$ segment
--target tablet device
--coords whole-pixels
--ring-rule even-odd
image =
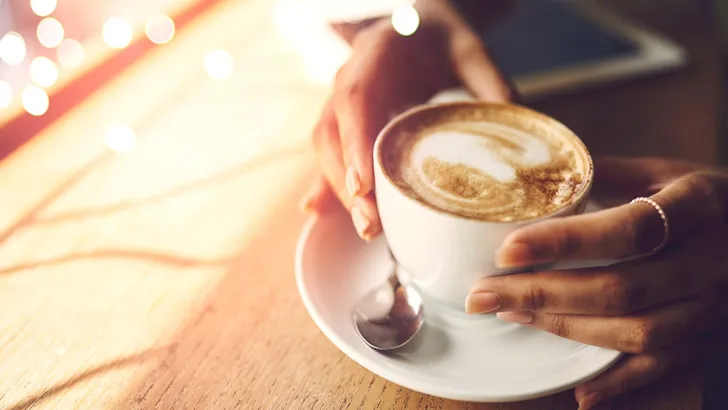
[[[471,20],[473,27],[479,34],[502,71],[512,79],[524,99],[533,99],[608,82],[676,69],[684,65],[687,59],[683,49],[668,39],[638,24],[627,20],[597,5],[593,1],[537,0],[519,0],[510,15],[494,26],[484,27]]]

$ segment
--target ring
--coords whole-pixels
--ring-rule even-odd
[[[664,233],[663,239],[660,245],[653,249],[653,254],[663,249],[666,244],[668,240],[670,231],[669,228],[669,223],[666,214],[660,205],[650,198],[642,197],[638,197],[631,201],[630,204],[641,202],[651,205],[657,212],[662,220]]]

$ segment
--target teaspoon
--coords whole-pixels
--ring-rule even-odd
[[[422,327],[424,320],[423,304],[421,296],[414,287],[403,285],[400,281],[397,274],[398,265],[391,253],[393,264],[392,271],[387,281],[370,292],[361,299],[355,307],[353,317],[354,324],[358,334],[367,345],[378,351],[388,351],[398,349],[412,340]]]

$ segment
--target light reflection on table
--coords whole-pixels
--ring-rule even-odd
[[[167,346],[176,343],[175,334],[199,310],[236,261],[285,209],[292,235],[302,221],[294,206],[309,176],[313,159],[308,137],[328,89],[309,81],[310,66],[291,48],[276,24],[267,1],[225,2],[178,35],[167,47],[154,51],[0,163],[0,309],[0,408],[11,407],[40,391],[57,386],[88,369],[124,358],[150,355],[149,360],[131,361],[45,398],[42,408],[99,408],[97,404],[125,399],[123,392],[139,382],[134,378],[158,366]],[[273,283],[291,272],[266,272],[267,265],[259,260],[255,270],[234,273],[253,279],[262,274],[260,286],[240,290],[240,307],[257,302]],[[235,69],[222,81],[212,80],[204,70],[204,58],[211,49],[225,50],[231,57]],[[265,249],[272,255],[293,253],[289,247]]]

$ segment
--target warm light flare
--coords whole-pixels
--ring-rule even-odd
[[[39,87],[30,85],[26,87],[22,95],[22,103],[25,110],[30,114],[34,116],[41,116],[46,113],[49,107],[49,97],[43,89]]]
[[[10,86],[7,82],[0,80],[0,111],[10,106],[12,99],[12,90]]]
[[[56,48],[62,43],[65,33],[63,26],[59,21],[51,17],[47,17],[40,22],[37,28],[37,36],[39,41],[44,47],[51,48]]]
[[[110,47],[116,49],[122,49],[128,46],[131,42],[133,38],[133,30],[130,24],[125,20],[121,18],[111,18],[104,24],[103,31],[103,38],[105,43]]]
[[[223,50],[215,50],[208,53],[204,60],[204,68],[207,74],[213,79],[220,80],[227,78],[231,75],[234,69],[234,62],[232,56],[227,52]]]
[[[307,80],[317,84],[330,85],[341,66],[347,61],[351,54],[351,47],[331,29],[321,14],[297,0],[278,0],[275,4],[273,12],[274,23],[278,31],[290,46],[297,51],[304,64]],[[346,2],[352,6],[356,4],[365,7],[365,2]],[[338,8],[349,10],[348,6]],[[336,9],[333,7],[326,10]]]
[[[63,66],[70,69],[75,68],[81,65],[85,57],[85,52],[81,43],[76,40],[70,39],[65,39],[57,49],[57,58],[59,63]]]
[[[42,87],[51,87],[57,82],[59,74],[58,70],[54,62],[47,57],[39,56],[32,61],[29,68],[30,77],[33,82]]]
[[[418,13],[413,6],[407,4],[403,4],[394,9],[391,17],[392,25],[395,31],[401,35],[406,36],[412,35],[417,29],[420,21]]]
[[[106,144],[110,150],[120,153],[127,153],[133,150],[136,144],[136,136],[134,132],[130,127],[123,125],[118,125],[109,129],[106,135]]]
[[[41,17],[45,17],[53,13],[57,6],[57,0],[30,0],[30,6],[32,10],[37,16]]]
[[[18,65],[22,63],[26,56],[26,45],[24,40],[21,35],[15,32],[7,32],[0,40],[0,58],[6,63],[10,65]]]
[[[145,32],[150,41],[155,44],[165,44],[172,40],[175,34],[175,23],[170,17],[161,14],[150,17],[147,22],[145,28]]]

